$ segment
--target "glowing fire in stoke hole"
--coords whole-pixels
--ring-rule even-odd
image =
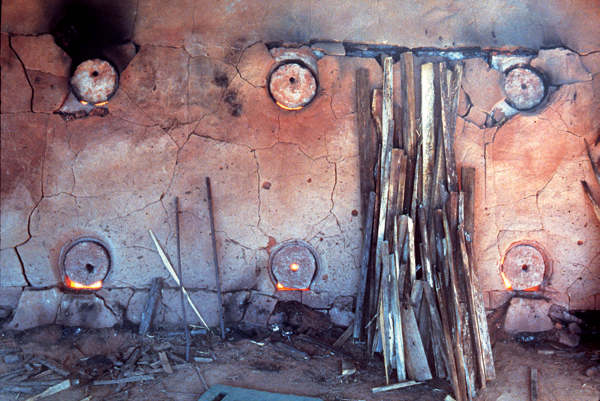
[[[89,285],[86,285],[72,281],[69,277],[65,275],[65,283],[68,288],[75,289],[92,289],[94,290],[102,288],[102,280],[96,282]]]
[[[294,111],[295,110],[299,110],[303,108],[303,106],[301,106],[293,108],[288,107],[284,105],[279,102],[276,102],[277,105],[282,108],[286,110],[290,110]]]
[[[289,288],[284,286],[280,283],[277,283],[277,290],[288,291],[286,290],[303,291],[307,291],[310,289],[308,288],[301,289],[295,288]],[[291,263],[290,265],[290,269],[295,272],[299,270],[300,267],[298,263]]]
[[[507,291],[512,291],[513,289],[511,284],[504,272],[501,272],[501,276],[502,278]],[[542,290],[542,285],[538,285],[533,287],[521,290],[519,291],[533,292]]]

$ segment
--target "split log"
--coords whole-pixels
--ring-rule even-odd
[[[141,322],[139,330],[139,335],[146,335],[151,327],[157,308],[159,302],[161,297],[162,283],[162,278],[158,277],[154,277],[152,281],[151,287],[144,311],[141,317]]]
[[[338,339],[334,342],[333,347],[338,347],[343,346],[343,345],[353,333],[354,329],[355,326],[351,325],[344,332]]]

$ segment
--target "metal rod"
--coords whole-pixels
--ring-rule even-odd
[[[181,260],[180,237],[179,212],[179,198],[177,197],[175,198],[176,220],[177,242],[178,268],[178,272],[180,291],[181,304],[183,317],[184,327],[186,342],[186,361],[190,362],[189,361],[190,345],[190,338],[187,321],[184,298],[183,284],[182,269]]]
[[[222,303],[222,296],[220,286],[220,278],[216,242],[216,235],[214,221],[214,214],[213,209],[211,187],[210,182],[210,178],[206,177],[207,196],[208,200],[209,211],[211,227],[211,231],[213,251],[215,269],[218,300],[219,307],[219,311],[221,327],[221,335],[222,339],[225,339],[225,330],[223,310]]]

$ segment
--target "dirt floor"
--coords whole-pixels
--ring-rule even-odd
[[[371,388],[385,385],[385,375],[380,357],[365,357],[363,346],[348,341],[337,355],[324,347],[308,341],[305,335],[294,334],[285,338],[281,332],[252,332],[254,340],[247,338],[248,332],[230,332],[226,341],[213,334],[193,334],[190,358],[201,358],[191,364],[185,364],[185,340],[181,333],[164,330],[149,336],[139,336],[126,328],[97,330],[61,327],[52,325],[20,333],[4,332],[0,337],[0,400],[26,399],[65,379],[39,362],[42,356],[57,362],[73,373],[67,378],[80,378],[80,384],[45,399],[49,401],[112,400],[196,400],[205,392],[202,377],[208,386],[222,384],[265,391],[316,397],[327,401],[342,400],[444,400],[452,391],[446,380],[434,380],[408,388],[373,394]],[[487,389],[480,391],[478,400],[530,400],[530,369],[538,369],[539,400],[599,401],[600,397],[600,379],[587,376],[583,372],[599,363],[600,350],[582,346],[567,350],[551,342],[511,341],[497,341],[494,350],[497,378],[487,384]],[[152,375],[154,379],[120,385],[101,385],[97,381],[116,379],[126,370],[128,354],[132,354],[132,345],[140,348],[139,358],[130,373]],[[342,377],[342,362],[344,358],[356,366],[356,373]],[[173,374],[165,374],[158,352],[165,352],[173,369]],[[328,344],[338,333],[315,335]],[[296,351],[280,344],[295,345]],[[307,360],[298,350],[310,356]]]

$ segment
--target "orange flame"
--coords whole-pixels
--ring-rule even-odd
[[[107,102],[109,101],[103,101],[105,102],[100,102],[95,104],[95,106],[103,106],[109,103]]]
[[[536,291],[540,291],[542,290],[541,285],[540,285],[526,289],[522,290],[525,291],[532,292]]]
[[[289,288],[284,286],[280,283],[277,283],[277,290],[286,291],[307,291],[310,289],[308,288],[301,289],[295,288]]]
[[[290,269],[293,271],[297,271],[299,269],[299,265],[297,263],[293,263],[290,265]]]
[[[94,283],[90,285],[86,285],[72,281],[68,276],[65,276],[65,283],[69,288],[78,289],[98,289],[102,288],[102,282],[101,280]]]
[[[508,291],[512,291],[513,290],[512,286],[510,282],[505,275],[504,272],[501,272],[502,280],[503,278],[504,284],[505,286]]]
[[[80,99],[80,103],[84,105],[87,105],[88,103],[88,102],[81,100]]]
[[[299,107],[292,108],[285,106],[282,104],[278,102],[276,102],[277,105],[282,108],[286,110],[292,110],[290,111],[298,110],[302,109],[303,106],[299,106]]]

